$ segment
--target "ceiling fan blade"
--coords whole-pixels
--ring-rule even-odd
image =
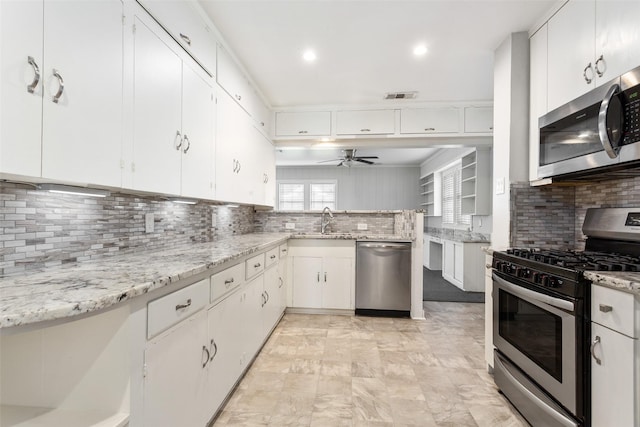
[[[358,156],[353,158],[364,159],[377,159],[380,157],[376,156]]]
[[[322,161],[318,161],[317,163],[322,163],[338,161],[342,161],[344,159],[340,158],[336,158],[338,159],[334,159]]]
[[[340,167],[343,165],[343,161],[340,162],[340,163],[335,166]]]
[[[374,163],[374,162],[366,160],[364,160],[361,158],[357,158],[353,160],[363,163],[371,165],[376,163]]]

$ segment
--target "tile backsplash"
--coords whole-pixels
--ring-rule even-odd
[[[260,211],[255,213],[255,232],[287,232],[320,233],[321,216],[321,212],[294,212]],[[369,231],[375,230],[375,234],[394,234],[395,230],[395,218],[396,214],[380,212],[372,213],[362,213],[352,212],[346,213],[338,211],[333,213],[334,217],[331,221],[327,231],[334,233],[353,233],[362,232],[357,229],[358,223],[366,223]],[[286,229],[286,223],[291,223],[295,225],[295,229]]]
[[[177,204],[158,197],[147,197],[117,193],[104,198],[98,198],[58,194],[35,190],[33,186],[0,182],[0,276],[119,254],[142,250],[162,249],[191,242],[205,242],[253,231],[254,214],[253,207],[247,206],[234,208],[201,202],[195,205]],[[148,212],[154,215],[154,232],[145,233],[145,216]]]

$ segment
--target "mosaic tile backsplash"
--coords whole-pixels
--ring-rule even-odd
[[[531,187],[527,183],[511,184],[511,228],[511,246],[522,246],[584,250],[585,237],[582,233],[582,227],[587,208],[612,207],[640,207],[640,177],[581,184],[574,186],[553,185],[549,186]]]
[[[156,197],[145,197],[116,193],[104,198],[97,198],[57,194],[39,191],[28,185],[0,183],[0,276],[76,262],[136,251],[168,248],[190,242],[207,242],[237,234],[253,232],[254,211],[252,207],[233,208],[200,202],[195,205],[178,204]],[[154,232],[145,234],[145,216],[148,212],[154,215]]]
[[[320,233],[321,221],[321,216],[320,212],[287,212],[268,211],[264,212],[256,212],[255,217],[255,232],[287,232]],[[357,226],[358,223],[366,223],[369,230],[375,230],[376,234],[394,234],[395,220],[395,214],[391,213],[351,213],[335,212],[327,231],[333,233],[358,233]],[[286,223],[291,223],[295,224],[295,229],[286,229]]]

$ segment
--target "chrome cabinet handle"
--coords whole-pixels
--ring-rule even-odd
[[[237,172],[237,160],[235,159],[233,159],[233,171],[234,173]]]
[[[613,311],[613,307],[609,305],[601,304],[599,304],[599,311],[604,312],[602,313],[607,313]]]
[[[191,39],[186,35],[182,33],[179,33],[180,37],[190,46],[191,46]]]
[[[271,255],[270,258],[270,259],[274,259],[277,257],[275,255]]]
[[[191,145],[187,135],[185,134],[183,139],[186,144],[187,144],[183,151],[183,153],[185,153],[186,154],[190,148],[190,144]]]
[[[181,146],[182,146],[183,140],[182,136],[179,130],[176,133],[176,137],[177,137],[179,142],[178,143],[175,148],[177,149],[175,150],[180,150]],[[175,137],[174,140],[175,142]]]
[[[284,282],[283,281],[282,277],[279,277],[280,284],[279,287],[280,288],[282,287]]]
[[[268,302],[270,298],[269,293],[268,295],[268,291],[265,291],[266,299],[265,304],[268,303]]]
[[[285,249],[283,249],[280,251],[286,253],[287,251],[286,247]]]
[[[238,101],[240,101],[242,99],[241,95],[236,94],[235,96]]]
[[[188,299],[186,303],[181,304],[177,304],[175,307],[175,309],[176,311],[190,307],[192,303],[192,300],[190,299]]]
[[[317,281],[319,284],[320,280],[320,272],[318,272],[317,275]]]
[[[587,84],[590,84],[592,81],[593,77],[593,73],[592,66],[591,62],[589,62],[583,71],[583,76]],[[591,70],[590,69],[592,70],[591,75],[591,77],[587,77],[587,70]]]
[[[265,125],[265,123],[261,121],[260,124],[263,128]]]
[[[620,88],[618,84],[613,84],[607,92],[600,106],[598,118],[598,128],[600,141],[603,148],[610,158],[616,158],[620,149],[620,140],[622,136],[621,128],[617,134],[611,135],[607,125],[607,118],[610,104],[613,102],[621,103],[615,96],[619,92]],[[613,136],[613,142],[611,136]]]
[[[602,364],[601,359],[596,356],[594,352],[594,351],[596,344],[600,343],[601,342],[601,338],[598,336],[596,336],[590,347],[590,352],[592,356],[598,365],[600,365]]]
[[[266,303],[266,299],[264,291],[261,296],[262,298],[262,302],[261,307],[265,307],[264,306]]]
[[[218,350],[217,344],[215,343],[214,339],[211,339],[210,344],[209,350],[210,356],[209,361],[214,361],[212,360],[216,357]],[[213,351],[211,354],[211,346],[213,346]]]
[[[362,132],[370,132],[371,130],[367,128],[364,128],[359,130]]]
[[[54,103],[58,103],[64,91],[64,81],[58,70],[54,69],[53,70],[53,76],[57,78],[59,83],[58,92],[54,95],[53,100]]]
[[[324,272],[324,281],[326,284],[327,280],[327,274],[328,273]]]
[[[606,63],[604,60],[603,55],[599,55],[601,56],[596,60],[595,65],[595,70],[598,76],[598,77],[602,77],[604,74],[606,70]],[[598,65],[599,63],[603,63],[604,65],[604,69],[602,70],[600,70]]]
[[[202,368],[205,368],[208,363],[209,363],[210,353],[206,346],[203,345],[202,348],[203,353],[201,353],[205,356],[204,361],[205,362],[201,362],[202,364]]]
[[[234,283],[234,278],[230,278],[232,279],[228,279],[224,281],[225,286],[227,287],[233,283]]]
[[[255,265],[254,263],[254,268],[259,268],[261,265],[261,263],[256,263]]]
[[[306,134],[309,132],[305,130],[301,130],[297,132],[300,134]]]
[[[40,80],[40,76],[41,77],[39,68],[35,60],[32,56],[28,56],[28,62],[32,67],[34,71],[34,78],[32,82],[27,87],[28,92],[33,94]]]
[[[431,127],[423,129],[426,131],[435,131],[435,128]]]
[[[238,166],[237,173],[239,173],[241,169],[241,162],[239,161],[237,161]]]

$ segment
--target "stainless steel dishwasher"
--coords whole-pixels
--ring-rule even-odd
[[[409,316],[411,305],[411,243],[367,241],[356,242],[356,288],[355,311],[357,315],[367,315],[394,316],[398,317]]]

